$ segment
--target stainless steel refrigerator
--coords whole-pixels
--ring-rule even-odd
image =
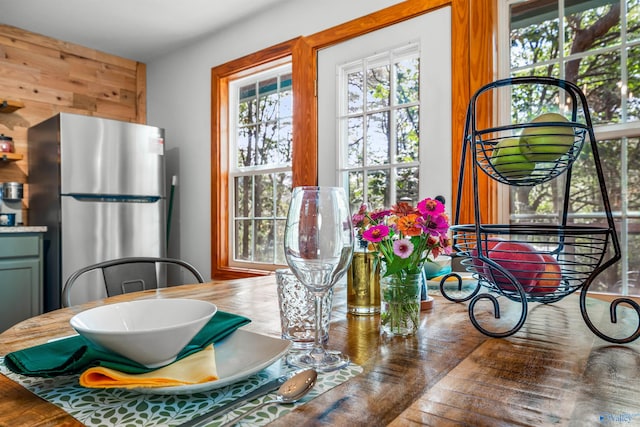
[[[100,261],[129,256],[165,256],[166,248],[164,130],[156,127],[68,113],[61,113],[29,129],[28,134],[29,175],[28,180],[29,204],[29,224],[34,225],[46,225],[48,229],[45,235],[45,264],[44,299],[46,312],[59,308],[62,287],[67,278],[77,269]],[[85,284],[75,285],[72,297],[73,303],[91,300],[105,296],[99,278],[88,276]]]

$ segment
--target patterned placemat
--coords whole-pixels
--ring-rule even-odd
[[[227,402],[243,395],[270,380],[293,370],[282,359],[267,368],[237,383],[215,390],[184,395],[162,395],[144,394],[123,389],[89,389],[79,386],[77,375],[51,378],[26,377],[11,372],[4,364],[4,357],[0,357],[0,372],[42,398],[56,405],[87,426],[176,426]],[[265,425],[319,395],[361,373],[363,369],[359,365],[351,364],[341,370],[319,374],[316,385],[304,399],[293,404],[269,404],[243,420],[245,425],[260,426]],[[213,421],[209,425],[218,426],[240,415],[264,401],[273,399],[275,395],[271,394],[248,403],[226,415]]]

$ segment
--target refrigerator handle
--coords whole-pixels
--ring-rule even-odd
[[[124,195],[112,195],[90,194],[63,194],[63,196],[67,196],[81,202],[106,202],[129,203],[154,203],[160,200],[161,196],[146,196]]]

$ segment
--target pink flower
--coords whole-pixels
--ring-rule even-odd
[[[425,232],[429,234],[436,235],[442,235],[447,233],[449,228],[448,219],[446,214],[439,214],[438,216],[432,217],[427,221],[425,221],[424,226]]]
[[[352,222],[354,225],[355,226],[360,226],[363,221],[364,221],[366,215],[357,213],[352,215]]]
[[[375,243],[382,241],[385,237],[389,235],[389,227],[382,225],[377,225],[373,226],[365,231],[362,236],[367,241]]]
[[[352,222],[354,226],[361,227],[363,223],[366,216],[367,205],[366,204],[362,204],[359,209],[358,212],[352,215]]]
[[[399,256],[401,258],[406,259],[412,254],[414,247],[410,240],[406,239],[400,239],[393,242],[393,250],[395,255]]]
[[[452,252],[452,243],[449,237],[445,234],[441,234],[440,237],[439,247],[443,248],[445,254],[450,255]]]
[[[380,210],[372,212],[370,216],[372,220],[376,221],[390,215],[390,210]]]
[[[420,213],[424,216],[430,215],[431,216],[435,216],[439,215],[445,211],[445,206],[440,201],[430,198],[426,198],[418,203],[417,208]]]

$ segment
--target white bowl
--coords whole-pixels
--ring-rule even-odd
[[[427,279],[445,274],[451,272],[451,256],[445,255],[440,255],[434,259],[432,258],[428,258],[432,261],[426,261],[424,264],[424,271]]]
[[[70,321],[71,326],[80,334],[98,347],[117,353],[150,368],[155,368],[166,365],[174,361],[179,353],[216,313],[217,308],[214,304],[204,301],[189,299],[147,299],[106,305],[87,310],[76,315]]]

